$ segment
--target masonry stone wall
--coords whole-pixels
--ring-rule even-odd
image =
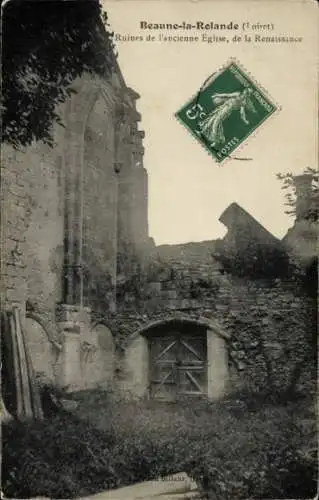
[[[2,307],[7,307],[15,304],[19,306],[24,306],[26,294],[26,272],[23,254],[25,247],[25,233],[29,220],[29,214],[28,197],[25,187],[24,177],[25,172],[21,154],[8,145],[3,145],[1,149],[2,178],[1,187],[1,274],[2,281],[1,292],[1,301]]]
[[[18,305],[35,370],[46,380],[57,382],[59,368],[58,359],[60,355],[60,345],[62,337],[55,320],[56,304],[62,301],[62,283],[64,232],[64,163],[63,159],[64,135],[63,128],[56,125],[53,130],[53,135],[56,145],[54,149],[42,143],[33,143],[27,147],[16,150],[5,144],[2,149],[2,159],[6,168],[4,177],[7,181],[2,198],[4,219],[2,219],[2,236],[3,240],[2,269],[7,271],[2,274],[4,295],[1,306],[9,309],[14,305]],[[29,315],[37,316],[38,321]],[[63,106],[59,109],[62,113]]]
[[[110,326],[120,347],[126,352],[127,359],[134,359],[142,354],[143,350],[138,340],[125,351],[127,341],[138,329],[147,328],[155,321],[175,321],[215,322],[222,331],[229,335],[229,340],[220,347],[212,343],[212,350],[218,353],[218,359],[222,360],[225,354],[228,358],[226,371],[220,370],[216,382],[216,388],[225,382],[225,393],[248,388],[253,391],[278,390],[288,389],[297,374],[301,384],[311,375],[311,332],[314,328],[314,302],[303,289],[301,281],[295,275],[282,279],[256,278],[247,276],[237,277],[224,272],[223,268],[213,256],[215,243],[208,242],[156,247],[148,274],[140,283],[142,291],[138,301],[123,295],[116,317],[109,317]],[[132,385],[132,375],[125,377],[125,363],[120,366],[119,373],[122,387]],[[144,381],[141,371],[146,364],[138,360],[136,378]],[[134,290],[126,294],[135,295]]]
[[[131,220],[130,225],[131,229],[130,236],[138,250],[142,250],[143,246],[148,244],[148,181],[146,169],[141,165],[135,165],[132,171],[132,198],[130,214]]]
[[[171,321],[183,324],[206,325],[208,357],[208,375],[209,397],[213,399],[221,397],[230,390],[228,372],[228,354],[223,330],[219,325],[219,320],[223,317],[230,300],[231,286],[229,279],[222,274],[220,265],[213,257],[214,241],[181,245],[166,245],[153,248],[145,270],[138,269],[136,276],[136,287],[129,288],[119,299],[117,306],[117,314],[108,318],[109,324],[114,334],[118,347],[118,353],[117,386],[119,391],[137,396],[148,396],[149,374],[149,361],[148,342],[144,335],[136,334],[140,330],[152,332],[154,322],[169,325]],[[207,326],[210,322],[215,325],[212,333]],[[215,334],[216,327],[220,331],[220,335]],[[131,282],[134,284],[134,275]]]
[[[105,387],[103,388],[113,387],[115,371],[116,362],[115,349],[115,344],[113,336],[111,330],[106,326],[102,324],[98,324],[92,327],[92,333],[96,336],[97,348],[98,363],[97,364],[98,368],[96,378],[96,380],[100,386]]]
[[[106,390],[113,387],[115,367],[115,346],[113,336],[111,331],[105,324],[93,324],[87,320],[86,327],[81,331],[79,340],[80,350],[80,364],[77,368],[78,375],[77,378],[80,388],[84,390],[100,387]]]
[[[148,232],[148,176],[143,164],[144,149],[142,145],[142,140],[144,137],[144,131],[138,129],[138,122],[141,118],[140,114],[136,111],[131,111],[131,116],[132,122],[128,125],[127,132],[121,152],[122,163],[118,176],[118,236],[117,240],[118,244],[117,271],[118,277],[126,279],[129,277],[136,264],[143,265],[145,258],[149,251],[151,244]],[[135,100],[140,96],[130,90],[129,94],[131,106],[135,106]]]
[[[123,395],[128,395],[131,397],[148,397],[149,377],[149,356],[147,339],[141,335],[137,335],[128,345],[117,375],[117,382],[116,389]]]
[[[38,144],[31,148],[23,155],[24,163],[29,166],[28,189],[30,216],[30,221],[25,236],[25,250],[24,254],[27,273],[27,299],[38,312],[47,315],[54,321],[56,303],[62,301],[62,276],[64,228],[63,173],[63,159],[60,151],[54,151],[48,146]],[[56,141],[61,144],[61,140]]]
[[[2,278],[1,305],[6,308],[19,305],[28,341],[37,371],[44,372],[45,378],[75,390],[113,383],[115,357],[112,333],[104,326],[96,326],[90,315],[91,308],[108,316],[116,309],[115,298],[119,228],[127,244],[135,246],[142,240],[143,245],[147,239],[147,175],[142,163],[143,149],[141,142],[143,134],[136,126],[141,117],[134,107],[138,94],[127,88],[119,70],[107,82],[86,73],[72,83],[74,92],[57,110],[65,127],[54,124],[52,132],[53,148],[39,142],[18,150],[4,144],[2,150],[2,196],[1,200],[2,218]],[[129,188],[128,196],[122,194],[121,185],[127,181]]]
[[[310,378],[314,369],[312,349],[314,332],[316,328],[315,311],[316,307],[313,301],[305,291],[297,279],[292,277],[286,280],[276,280],[270,283],[266,280],[235,279],[229,306],[225,312],[223,324],[232,337],[230,345],[230,356],[233,364],[239,372],[244,384],[254,390],[266,390],[281,391],[288,390],[298,374],[300,385]]]
[[[46,145],[34,143],[30,146],[17,151],[5,144],[2,149],[3,181],[2,212],[3,216],[2,225],[2,267],[4,284],[3,288],[6,292],[3,303],[12,304],[17,302],[23,312],[27,300],[35,304],[38,310],[45,310],[49,315],[55,310],[55,303],[61,299],[61,264],[63,257],[63,198],[61,194],[63,180],[61,152],[59,148],[54,151]],[[56,125],[54,134],[56,139],[60,132]]]
[[[173,311],[182,311],[218,320],[222,313],[229,299],[230,287],[229,279],[223,275],[222,267],[213,256],[215,241],[188,243],[184,245],[160,246],[155,249],[154,254],[157,263],[154,269],[146,290],[145,308],[154,311],[158,311],[162,309],[167,309]]]
[[[7,145],[3,145],[1,153],[2,160],[1,237],[1,271],[2,285],[1,308],[10,310],[14,305],[18,306],[36,371],[42,372],[49,381],[56,381],[56,363],[60,352],[57,347],[60,340],[59,332],[55,323],[55,311],[56,303],[61,300],[63,249],[63,198],[60,193],[63,188],[63,178],[60,148],[53,152],[47,145],[34,143],[30,146],[17,151]],[[39,314],[41,323],[26,316],[31,310]],[[59,128],[55,127],[55,138],[60,132]]]

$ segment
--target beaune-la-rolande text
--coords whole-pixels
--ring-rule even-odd
[[[191,23],[183,21],[179,23],[150,23],[146,21],[140,21],[140,29],[147,30],[202,30],[239,30],[239,24],[232,21],[225,23],[216,23],[212,21],[208,22],[198,21]]]

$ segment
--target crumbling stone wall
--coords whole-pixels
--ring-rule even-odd
[[[279,393],[289,393],[310,380],[314,370],[312,338],[312,332],[315,327],[314,320],[314,303],[309,296],[305,293],[297,279],[277,280],[270,282],[266,280],[246,280],[235,278],[228,308],[224,313],[223,325],[232,336],[232,340],[229,345],[230,358],[240,375],[243,385],[256,392],[268,392],[274,396]]]
[[[91,385],[109,378],[109,369],[105,367],[105,346],[100,346],[100,337],[90,323],[90,311],[82,315],[83,304],[110,315],[115,309],[115,289],[117,265],[119,218],[125,209],[123,197],[119,196],[119,174],[123,166],[122,180],[127,174],[130,179],[129,200],[129,218],[126,239],[135,245],[140,237],[145,244],[147,229],[147,199],[144,195],[147,190],[146,173],[140,162],[144,150],[141,145],[142,133],[136,128],[140,117],[135,108],[136,93],[127,88],[119,71],[107,82],[86,73],[73,82],[74,93],[58,109],[65,127],[54,124],[52,133],[55,145],[51,148],[39,142],[20,150],[4,145],[2,149],[2,256],[2,307],[9,308],[16,304],[21,310],[25,325],[25,314],[35,316],[45,328],[41,329],[40,346],[34,346],[34,350],[48,354],[48,374],[52,379],[51,358],[52,351],[57,371],[56,378],[63,384],[70,381],[73,388],[80,388],[83,383]],[[28,320],[28,333],[32,348],[32,330],[37,328]],[[141,217],[142,232],[136,236],[133,230]],[[101,367],[92,371],[92,359]],[[91,380],[83,380],[83,373],[92,375]],[[81,283],[81,270],[84,270],[85,283]]]
[[[25,190],[25,184],[24,179],[25,175],[24,166],[20,153],[7,145],[3,145],[1,152],[1,159],[2,169],[1,178],[2,182],[1,205],[1,275],[2,279],[1,294],[1,305],[5,308],[15,304],[19,306],[25,302],[26,290],[26,265],[23,256],[25,245],[25,232],[29,223],[30,209],[28,202],[28,196]]]
[[[118,360],[125,354],[127,343],[133,334],[142,328],[146,328],[155,321],[179,320],[214,321],[230,336],[227,346],[229,357],[229,374],[231,382],[229,390],[245,389],[261,393],[270,392],[274,394],[291,390],[297,380],[299,386],[307,380],[311,371],[311,331],[313,319],[313,303],[303,289],[298,276],[292,275],[285,279],[274,279],[243,277],[238,277],[227,274],[213,257],[214,242],[205,242],[184,245],[167,246],[157,249],[157,260],[150,263],[148,270],[145,276],[135,275],[135,289],[133,280],[120,297],[117,315],[109,316],[107,320],[118,347]],[[118,374],[122,385],[126,383],[119,360]]]
[[[5,144],[2,148],[2,163],[4,167],[2,174],[3,185],[2,202],[1,241],[2,253],[2,287],[1,308],[10,309],[16,304],[19,308],[26,336],[36,370],[44,372],[47,379],[54,380],[56,375],[55,366],[61,350],[61,335],[55,324],[55,310],[57,302],[62,300],[63,239],[64,224],[62,147],[64,142],[58,137],[62,131],[61,127],[55,126],[53,132],[58,144],[55,149],[40,143],[34,143],[28,147],[16,150]],[[40,323],[30,318],[30,314],[38,316]]]
[[[26,266],[27,280],[27,294],[28,308],[34,310],[54,323],[56,303],[62,301],[62,278],[63,256],[64,224],[63,171],[63,158],[60,139],[56,150],[52,150],[49,146],[41,144],[35,144],[24,153],[23,157],[24,165],[28,167],[29,175],[25,180],[30,212],[30,222],[25,234],[25,250],[24,254]],[[56,139],[60,135],[57,129]]]
[[[299,282],[292,276],[285,279],[266,281],[262,275],[264,268],[260,265],[260,276],[236,278],[216,260],[216,251],[228,245],[249,263],[244,273],[254,268],[245,250],[257,244],[259,250],[263,245],[276,250],[280,242],[235,203],[221,217],[229,230],[223,242],[213,241],[154,247],[148,237],[147,214],[147,174],[143,164],[143,132],[138,129],[139,114],[135,107],[137,94],[125,87],[120,75],[107,84],[89,75],[84,75],[74,83],[76,91],[60,108],[66,127],[54,126],[55,145],[52,149],[39,142],[17,151],[5,144],[2,148],[2,242],[2,305],[9,308],[16,303],[22,312],[38,317],[49,343],[42,352],[51,352],[52,344],[60,381],[71,380],[74,388],[107,382],[113,375],[105,365],[106,353],[101,359],[101,351],[111,350],[109,367],[121,378],[122,359],[130,336],[158,320],[181,319],[203,322],[216,321],[230,336],[228,347],[235,386],[238,380],[254,389],[289,387],[308,361],[309,330],[308,317],[312,317],[313,304],[301,290]],[[103,324],[107,330],[108,342],[100,346],[101,338],[93,325]],[[91,380],[84,380],[91,371],[93,362],[99,364]],[[80,270],[84,263],[84,284],[79,280]],[[55,315],[58,303],[62,311],[61,317]]]
[[[33,144],[29,147],[17,151],[7,145],[2,146],[2,180],[3,184],[2,199],[2,255],[3,299],[1,303],[9,307],[16,302],[24,311],[26,301],[37,304],[39,309],[54,310],[55,304],[61,297],[60,271],[61,255],[61,242],[63,242],[63,205],[61,205],[61,158],[58,151],[53,152],[50,148],[42,144]]]
[[[2,146],[2,180],[3,184],[2,199],[1,243],[2,287],[1,308],[10,310],[15,304],[19,309],[33,359],[37,369],[44,368],[49,379],[54,377],[54,367],[59,351],[60,336],[55,323],[55,308],[57,301],[61,300],[61,278],[63,234],[63,197],[61,197],[61,157],[58,150],[54,151],[44,144],[34,143],[29,147],[16,150],[7,145]],[[40,321],[45,327],[29,318],[29,313],[38,314]]]

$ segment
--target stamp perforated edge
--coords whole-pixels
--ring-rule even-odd
[[[279,114],[282,108],[277,102],[258,81],[245,67],[236,57],[232,57],[212,74],[212,82],[232,64],[236,64],[243,73],[248,76],[251,81],[260,91],[275,107],[274,111],[267,115],[263,121],[245,137],[238,147],[235,148],[231,154],[226,156],[220,161],[218,161],[206,144],[199,140],[197,136],[193,131],[178,115],[179,112],[194,100],[200,91],[201,87],[199,89],[187,102],[180,107],[178,111],[174,113],[175,118],[186,128],[206,152],[215,162],[219,166],[224,165],[226,161],[234,160],[237,161],[253,160],[253,158],[238,158],[231,155],[236,154],[246,147],[246,141],[250,138],[253,140],[268,120],[273,118]]]

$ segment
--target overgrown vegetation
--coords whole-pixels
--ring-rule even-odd
[[[153,478],[183,470],[196,480],[205,498],[226,500],[236,498],[309,498],[314,496],[316,489],[317,460],[316,455],[315,420],[311,402],[289,403],[287,407],[265,406],[250,411],[247,398],[234,399],[214,404],[204,401],[191,405],[158,405],[145,401],[115,401],[111,394],[95,393],[83,395],[78,411],[79,418],[63,412],[47,421],[24,424],[15,423],[3,425],[3,490],[8,497],[23,497],[43,495],[53,498],[68,498],[87,495],[97,491]]]
[[[85,71],[105,76],[110,75],[115,59],[111,34],[107,24],[107,15],[103,12],[98,0],[61,1],[57,0],[15,0],[6,3],[3,10],[2,37],[2,140],[16,147],[29,145],[33,140],[42,140],[46,143],[52,145],[52,122],[62,123],[56,111],[56,105],[64,101],[71,92],[70,85],[74,79]]]
[[[292,269],[288,255],[279,241],[277,246],[262,243],[255,241],[248,228],[242,228],[236,237],[236,245],[231,245],[227,244],[222,240],[216,242],[216,248],[213,257],[223,265],[224,270],[234,276],[243,277],[247,276],[256,279],[261,279],[267,277],[270,281],[280,277],[286,277],[292,273]]]
[[[307,193],[309,197],[307,201],[308,201],[308,205],[306,213],[303,214],[303,218],[311,222],[315,222],[318,221],[318,212],[319,190],[318,181],[319,183],[319,177],[318,172],[315,168],[308,167],[304,170],[303,174],[307,176],[311,179],[310,188],[309,192]],[[285,196],[286,214],[293,216],[296,216],[296,193],[294,175],[290,172],[284,174],[279,172],[277,175],[277,179],[281,181],[283,191],[285,192]]]

